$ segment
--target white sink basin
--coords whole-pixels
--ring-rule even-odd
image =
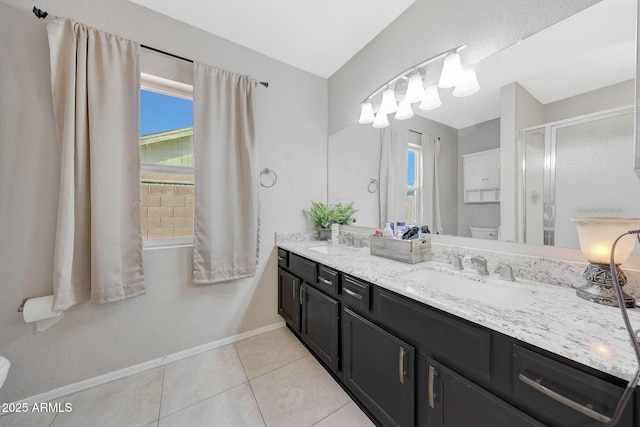
[[[328,255],[330,253],[330,249],[334,249],[332,248],[331,248],[327,245],[324,245],[320,246],[316,246],[308,248],[310,250],[324,254]]]
[[[472,304],[476,302],[504,309],[517,309],[525,306],[531,298],[537,292],[534,286],[529,283],[504,281],[494,277],[466,277],[458,273],[449,274],[439,271],[423,269],[410,272],[403,275],[401,277],[416,283],[440,297],[447,296],[457,300],[463,304]]]

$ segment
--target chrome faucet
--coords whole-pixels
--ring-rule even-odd
[[[487,261],[484,257],[480,256],[475,256],[477,257],[472,257],[470,260],[472,264],[476,269],[477,272],[481,275],[488,275],[489,273],[487,267]]]

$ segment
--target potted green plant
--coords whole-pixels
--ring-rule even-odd
[[[334,207],[335,211],[335,222],[342,225],[350,225],[353,221],[353,216],[357,211],[353,206],[353,202],[346,205],[339,203]]]
[[[312,201],[312,207],[309,211],[305,211],[311,218],[316,228],[319,232],[319,240],[326,240],[330,238],[331,234],[330,226],[336,222],[337,224],[348,225],[353,222],[353,215],[358,211],[353,208],[353,202],[346,205],[339,203],[335,205],[330,205]]]
[[[309,215],[320,234],[320,240],[327,240],[330,236],[330,228],[332,223],[336,222],[336,216],[335,207],[333,206],[318,202],[311,201],[312,206],[310,210],[305,212]]]

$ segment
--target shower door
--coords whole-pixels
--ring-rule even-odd
[[[524,210],[524,222],[521,226],[526,243],[552,245],[564,247],[579,247],[576,229],[570,219],[591,216],[640,216],[640,182],[634,170],[633,109],[625,108],[571,119],[525,130],[522,141],[523,165],[522,206]]]

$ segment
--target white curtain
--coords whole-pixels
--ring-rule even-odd
[[[381,227],[384,227],[385,223],[390,222],[403,221],[406,217],[407,164],[409,134],[409,130],[394,125],[381,129],[380,135],[381,141],[380,174],[379,179],[380,215]]]
[[[256,273],[258,257],[258,233],[256,149],[254,125],[254,82],[247,76],[242,76],[199,63],[194,63],[194,147],[195,191],[194,226],[194,270],[193,283],[206,284],[252,276]]]
[[[51,82],[61,164],[60,189],[54,259],[54,310],[63,310],[87,298],[96,303],[106,303],[136,296],[145,293],[142,259],[142,237],[140,223],[139,87],[139,44],[98,31],[67,19],[53,19],[47,26],[49,40],[51,67]]]
[[[438,162],[440,147],[440,142],[438,138],[422,134],[421,139],[423,162],[423,223],[429,225],[432,233],[438,233],[441,227],[440,200],[439,192],[438,171]]]

